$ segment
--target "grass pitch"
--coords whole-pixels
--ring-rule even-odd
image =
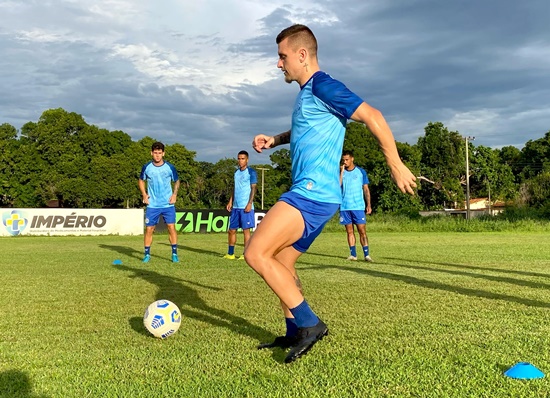
[[[171,264],[167,235],[154,236],[151,264],[142,265],[142,237],[24,237],[0,239],[2,247],[0,303],[0,397],[439,397],[524,397],[545,396],[550,389],[549,378],[525,381],[506,378],[502,372],[518,362],[530,362],[546,373],[550,371],[550,233],[396,233],[378,232],[369,234],[373,264],[344,261],[348,254],[345,232],[324,232],[297,264],[308,302],[329,326],[330,334],[294,364],[284,364],[284,350],[256,350],[256,345],[284,332],[284,323],[275,295],[243,261],[222,259],[226,246],[226,234],[180,235],[180,264]],[[178,333],[166,340],[153,339],[145,330],[141,321],[146,306],[156,299],[168,299],[179,305],[184,319]],[[114,259],[120,259],[123,265],[113,265]]]

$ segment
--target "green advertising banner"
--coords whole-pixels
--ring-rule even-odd
[[[227,232],[229,225],[229,219],[230,213],[225,210],[208,210],[201,209],[197,210],[176,210],[176,231],[183,233],[202,233],[223,232]],[[255,220],[257,226],[261,221],[267,211],[262,210],[255,211]],[[161,217],[156,228],[157,231],[166,231],[166,225]]]

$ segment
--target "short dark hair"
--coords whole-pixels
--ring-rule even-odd
[[[159,142],[154,142],[151,147],[151,151],[158,150],[162,150],[163,152],[165,151],[165,147],[163,143]]]
[[[347,156],[354,157],[353,152],[352,150],[344,150],[342,154],[342,156]]]
[[[237,154],[240,155],[245,155],[248,159],[249,157],[249,155],[247,151],[243,150],[242,150]]]
[[[300,24],[296,24],[286,28],[279,33],[276,39],[276,43],[279,44],[285,39],[289,38],[289,43],[294,50],[298,46],[302,46],[306,48],[313,57],[317,56],[318,45],[315,36],[309,27]]]

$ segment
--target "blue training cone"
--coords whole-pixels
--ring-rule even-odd
[[[511,378],[520,379],[536,379],[544,377],[544,373],[533,365],[527,362],[521,362],[516,364],[503,373],[504,375]]]
[[[113,265],[121,265],[122,263],[123,262],[119,259],[117,259],[113,261]]]

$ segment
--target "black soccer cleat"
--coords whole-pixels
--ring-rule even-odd
[[[258,345],[256,349],[275,348],[280,348],[285,349],[291,347],[296,341],[296,336],[277,336],[272,343],[263,343]]]
[[[328,329],[325,323],[319,319],[319,322],[315,326],[311,327],[302,328],[298,328],[298,332],[296,337],[296,341],[289,352],[285,359],[285,363],[290,363],[294,361],[300,357],[304,355],[312,348],[315,343],[319,341],[328,334]]]

